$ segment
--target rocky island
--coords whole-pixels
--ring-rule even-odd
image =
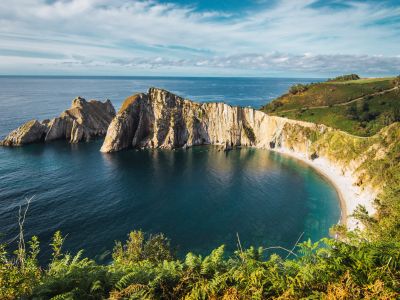
[[[10,133],[3,141],[0,141],[0,145],[7,146],[20,146],[27,144],[41,142],[46,142],[60,139],[64,139],[72,143],[76,143],[82,141],[87,141],[97,137],[103,137],[107,130],[108,126],[115,115],[115,110],[109,99],[104,102],[94,100],[86,101],[83,97],[78,97],[73,100],[70,108],[62,113],[59,117],[43,121],[33,120],[29,121]]]

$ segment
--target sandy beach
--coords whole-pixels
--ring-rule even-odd
[[[375,213],[375,210],[373,206],[373,202],[377,195],[377,191],[367,188],[362,189],[355,184],[357,180],[349,170],[343,174],[341,168],[337,166],[325,158],[321,157],[312,160],[307,158],[306,154],[292,151],[283,148],[271,149],[271,150],[291,157],[301,161],[312,167],[331,182],[337,191],[340,200],[341,214],[340,224],[345,224],[351,230],[361,226],[358,221],[351,217],[351,215],[358,205],[364,205],[370,215]]]

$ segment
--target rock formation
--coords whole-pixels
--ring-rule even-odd
[[[96,137],[101,137],[105,135],[108,127],[115,115],[115,111],[113,106],[109,100],[102,102],[94,100],[88,101],[80,97],[76,97],[72,102],[71,108],[63,112],[60,116],[50,120],[45,120],[41,122],[34,120],[29,121],[10,133],[0,144],[4,146],[20,146],[26,144],[38,142],[45,142],[60,139],[64,139],[74,143],[81,141],[87,141]]]
[[[305,127],[317,127],[317,125],[305,122],[301,122],[272,116],[251,108],[236,107],[221,103],[197,103],[182,98],[162,89],[150,88],[148,94],[138,94],[127,98],[117,115],[111,123],[101,150],[103,152],[115,152],[129,147],[144,148],[165,148],[169,149],[206,144],[220,145],[227,149],[239,146],[250,146],[270,148],[282,143],[283,135],[282,128],[288,124],[301,124]]]

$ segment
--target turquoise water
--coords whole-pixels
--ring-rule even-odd
[[[24,198],[35,196],[28,212],[26,224],[26,236],[37,234],[44,245],[58,228],[67,235],[65,248],[71,252],[83,248],[90,257],[107,260],[115,240],[124,240],[131,229],[141,229],[150,233],[163,232],[170,238],[179,255],[191,250],[203,254],[224,243],[230,251],[236,249],[236,232],[244,246],[254,245],[291,247],[303,231],[303,239],[310,237],[314,240],[328,235],[328,228],[339,221],[340,213],[337,193],[331,185],[311,168],[293,159],[264,150],[242,149],[224,153],[213,147],[197,147],[186,150],[169,151],[155,150],[138,151],[132,150],[111,154],[103,154],[99,152],[101,140],[73,145],[61,141],[42,145],[31,145],[21,148],[0,148],[0,223],[1,241],[11,241],[17,233],[18,206],[24,203]],[[50,114],[56,107],[69,105],[71,96],[57,93],[60,83],[51,79],[32,79],[7,78],[7,84],[0,77],[0,84],[8,91],[0,96],[1,117],[0,122],[2,133],[9,127],[16,127],[22,118],[28,119],[30,115]],[[68,92],[73,93],[79,88],[83,96],[92,92],[92,82],[85,88],[85,84],[78,79],[70,79]],[[113,79],[117,85],[102,81],[98,82],[99,92],[105,94],[127,83]],[[7,103],[7,99],[19,99],[19,109],[15,103]],[[217,81],[218,94],[222,94],[226,87],[219,86]],[[48,257],[48,248],[43,246],[43,258]],[[256,84],[247,78],[242,84]],[[10,89],[10,80],[18,88]],[[120,88],[127,94],[119,97],[119,101],[130,93]],[[285,80],[283,84],[290,85],[291,80]],[[158,85],[155,78],[151,85]],[[224,79],[225,86],[230,79]]]

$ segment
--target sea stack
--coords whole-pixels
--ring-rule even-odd
[[[103,137],[106,133],[109,125],[115,115],[115,110],[110,100],[103,102],[94,100],[86,101],[83,97],[78,97],[73,100],[70,108],[62,113],[59,117],[43,121],[33,120],[29,121],[13,131],[2,141],[0,141],[0,145],[5,146],[20,146],[31,143],[46,142],[54,140],[63,139],[73,143],[77,143],[81,141],[87,141],[97,137]]]

